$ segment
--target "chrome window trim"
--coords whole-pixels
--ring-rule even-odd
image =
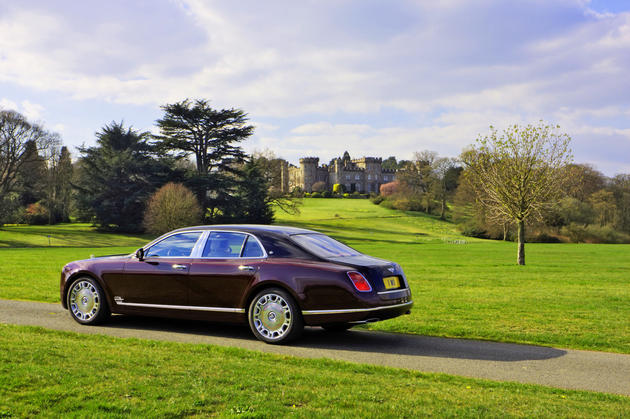
[[[169,258],[190,259],[203,259],[214,260],[237,259],[265,259],[269,257],[266,250],[259,239],[253,234],[247,232],[236,230],[214,230],[201,229],[197,230],[192,230],[172,232],[171,234],[160,236],[142,247],[145,251],[156,244],[176,234],[194,233],[198,232],[202,233],[194,246],[190,256],[174,256]],[[244,234],[253,237],[263,251],[263,256],[257,257],[241,257],[243,246],[239,255],[240,256],[230,257],[203,257],[202,253],[208,238],[212,232],[228,232]],[[168,258],[158,256],[152,256],[150,258]],[[132,255],[135,257],[135,251]],[[148,255],[145,259],[149,259]]]
[[[405,291],[409,291],[409,288],[400,288],[398,289],[386,291],[377,292],[377,294],[381,295],[384,294],[388,294],[392,293]]]
[[[245,309],[241,308],[210,307],[196,306],[167,305],[156,304],[140,303],[131,303],[119,301],[116,301],[116,305],[137,307],[152,308],[168,309],[187,310],[202,311],[215,312],[238,313],[245,313]]]
[[[408,301],[410,302],[405,303],[386,306],[382,306],[370,308],[350,309],[344,309],[322,310],[310,310],[302,311],[302,315],[322,315],[335,314],[356,313],[385,310],[387,309],[398,308],[408,306],[413,304],[413,301]]]

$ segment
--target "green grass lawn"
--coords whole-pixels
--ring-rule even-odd
[[[75,223],[73,224],[61,224],[50,226],[31,226],[25,225],[0,227],[0,248],[63,247],[115,247],[126,246],[139,247],[154,237],[146,235],[135,235],[99,232],[89,224],[83,223]]]
[[[630,398],[591,392],[562,390],[539,386],[489,381],[325,360],[302,359],[231,348],[74,334],[32,327],[0,325],[0,417],[180,417],[184,416],[257,417],[439,417],[628,417],[630,413]]]
[[[404,268],[412,289],[415,305],[411,315],[369,325],[374,329],[439,336],[472,338],[630,353],[630,245],[560,244],[526,244],[527,266],[516,266],[516,244],[466,238],[459,235],[453,225],[425,215],[385,209],[365,200],[343,199],[305,199],[300,216],[277,213],[277,223],[311,228],[327,233],[366,253],[398,262]],[[12,247],[0,248],[0,297],[53,302],[59,301],[58,286],[60,268],[69,261],[91,256],[131,252],[151,238],[99,233],[85,225],[62,225],[50,227],[5,227],[0,229],[0,243],[13,243]],[[41,245],[47,234],[53,235],[53,247]],[[18,245],[39,247],[17,248]]]
[[[466,238],[460,235],[453,224],[422,214],[385,209],[366,200],[330,199],[305,199],[300,216],[277,213],[277,223],[316,229],[339,239],[368,254],[398,262],[406,272],[413,294],[415,305],[411,315],[370,325],[372,329],[441,336],[474,338],[630,353],[630,245],[560,244],[526,244],[526,266],[516,266],[516,243]]]

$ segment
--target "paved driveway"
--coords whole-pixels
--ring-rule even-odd
[[[247,327],[224,326],[200,322],[121,316],[115,316],[106,325],[89,327],[77,324],[59,304],[0,300],[0,322],[14,324],[41,326],[45,328],[91,334],[231,346],[271,353],[311,358],[327,358],[362,363],[504,381],[513,381],[573,389],[579,389],[630,395],[630,355],[575,350],[459,339],[451,339],[357,330],[336,334],[326,332],[318,328],[307,328],[302,339],[289,346],[268,345],[256,340]]]

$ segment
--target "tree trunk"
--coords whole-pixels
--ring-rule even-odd
[[[503,224],[503,241],[507,241],[508,225],[505,221]]]
[[[446,200],[447,199],[443,198],[441,204],[441,212],[440,219],[444,220],[445,218],[445,216]]]
[[[520,265],[525,265],[525,226],[523,220],[518,220],[518,242],[517,263]]]

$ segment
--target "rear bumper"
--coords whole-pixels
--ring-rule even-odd
[[[315,310],[308,310],[302,311],[305,323],[309,325],[321,325],[335,323],[356,323],[373,322],[392,318],[409,313],[413,305],[413,300],[400,303],[366,308]]]

